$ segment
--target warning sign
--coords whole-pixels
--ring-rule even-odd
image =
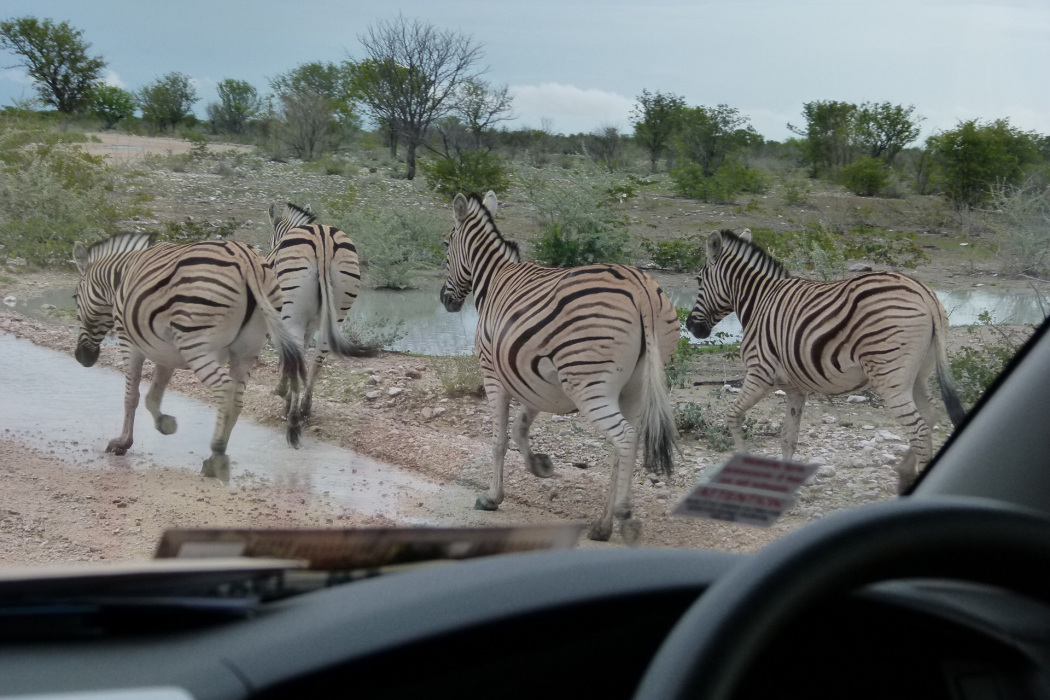
[[[737,453],[685,496],[675,509],[672,514],[689,517],[706,518],[764,526],[769,526],[795,503],[799,488],[816,469],[818,465],[779,460]]]

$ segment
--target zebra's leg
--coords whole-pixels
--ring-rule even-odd
[[[754,406],[773,389],[773,383],[760,377],[753,372],[748,371],[744,379],[740,394],[728,410],[726,416],[726,425],[733,438],[735,451],[745,451],[745,444],[742,426],[744,416],[747,410]]]
[[[554,467],[550,457],[546,454],[532,452],[529,440],[529,431],[538,411],[528,407],[522,406],[515,421],[512,431],[512,437],[522,456],[529,471],[540,478],[547,478],[553,475]]]
[[[324,346],[319,346],[313,361],[308,372],[306,386],[300,402],[300,413],[302,418],[305,419],[309,417],[312,409],[312,398],[314,386],[323,364],[329,351],[327,343],[322,341]]]
[[[588,538],[598,541],[607,541],[611,535],[614,517],[625,522],[629,520],[631,515],[629,494],[630,484],[637,456],[637,434],[635,430],[618,411],[610,416],[609,409],[619,409],[614,405],[596,410],[594,414],[585,414],[591,424],[603,431],[613,448],[611,464],[610,481],[605,508],[601,517],[591,523],[588,532]],[[637,526],[623,527],[624,537],[636,540],[641,531]]]
[[[787,404],[781,439],[782,455],[784,460],[791,460],[796,448],[800,429],[801,415],[807,397],[807,393],[796,388],[789,387],[785,389]]]
[[[212,356],[203,356],[190,363],[193,372],[203,384],[211,389],[218,403],[215,426],[210,444],[211,455],[204,460],[201,472],[204,476],[217,478],[228,484],[229,474],[229,459],[226,452],[229,435],[239,411],[236,407],[238,390],[237,382],[231,375],[234,368],[239,362],[231,353],[229,370]]]
[[[496,510],[504,499],[503,480],[503,469],[508,443],[508,437],[507,433],[509,413],[510,397],[498,382],[486,383],[487,396],[493,424],[493,473],[489,490],[477,498],[474,509],[490,511]]]
[[[929,427],[920,411],[913,393],[916,380],[908,378],[897,383],[899,372],[878,376],[878,381],[873,381],[873,385],[882,397],[894,417],[908,433],[910,447],[895,468],[898,474],[898,493],[903,493],[917,477],[919,469],[929,463],[932,456],[932,439]]]
[[[169,382],[174,370],[173,368],[155,365],[152,382],[145,401],[146,408],[154,419],[155,427],[161,434],[168,435],[175,433],[177,429],[177,422],[174,416],[163,414],[160,409],[161,401],[166,387]]]
[[[125,357],[125,373],[126,377],[124,407],[124,421],[121,435],[109,442],[106,448],[106,452],[111,452],[117,455],[125,455],[133,443],[133,433],[135,416],[140,396],[140,391],[139,387],[144,359],[144,355],[132,348],[128,348]]]

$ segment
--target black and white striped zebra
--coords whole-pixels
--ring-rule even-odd
[[[76,292],[77,316],[80,327],[75,356],[83,366],[92,366],[98,359],[101,341],[112,328],[116,332],[124,357],[126,380],[124,426],[120,436],[110,441],[105,451],[123,455],[131,447],[143,363],[147,358],[156,365],[145,403],[159,432],[172,435],[178,427],[175,418],[160,411],[161,398],[174,369],[188,367],[220,399],[210,456],[204,461],[202,473],[229,481],[229,460],[225,453],[231,432],[240,414],[246,381],[269,332],[278,350],[281,374],[296,393],[305,369],[301,348],[279,318],[280,293],[275,274],[252,247],[234,241],[212,241],[180,245],[168,243],[153,245],[149,234],[121,234],[89,247],[76,243],[73,256],[81,275]],[[287,439],[292,446],[299,444],[298,416],[288,416]]]
[[[782,455],[790,460],[796,447],[802,409],[808,393],[839,394],[873,387],[908,434],[911,447],[897,467],[900,491],[908,487],[932,456],[931,426],[936,423],[926,383],[935,369],[950,419],[956,426],[966,414],[954,389],[946,353],[947,313],[935,294],[919,281],[895,272],[873,272],[842,280],[822,282],[792,277],[781,264],[752,242],[749,229],[739,237],[726,229],[708,237],[707,262],[697,277],[698,295],[686,326],[698,338],[706,338],[715,324],[734,310],[744,328],[740,351],[746,372],[740,395],[729,409],[726,422],[739,451],[745,447],[741,428],[744,412],[776,387],[784,388],[787,398],[787,412],[782,434]]]
[[[305,418],[311,413],[313,389],[324,360],[330,350],[344,356],[363,356],[375,354],[374,350],[356,345],[348,340],[339,330],[360,290],[361,278],[357,251],[351,239],[340,229],[315,223],[315,216],[306,208],[289,203],[281,206],[271,204],[268,211],[272,226],[271,251],[266,258],[277,273],[283,298],[282,317],[290,330],[306,349],[318,331],[317,350],[310,367],[300,406],[300,413]],[[282,378],[276,393],[286,398],[286,411],[290,406],[291,397],[287,390],[287,382]]]
[[[614,517],[621,520],[621,533],[628,542],[636,541],[641,531],[637,520],[631,520],[631,483],[640,441],[645,467],[665,474],[671,472],[676,435],[663,366],[677,346],[681,328],[671,300],[650,276],[632,267],[603,264],[557,270],[519,261],[518,246],[502,237],[493,219],[498,203],[491,191],[485,197],[457,195],[453,203],[455,225],[447,239],[446,280],[439,296],[447,311],[459,311],[467,295],[472,292],[479,315],[475,341],[494,427],[493,474],[490,489],[478,498],[475,508],[494,511],[504,499],[503,466],[506,451],[509,406],[512,397],[522,404],[511,435],[531,473],[546,478],[554,472],[549,456],[531,452],[528,431],[538,412],[568,413],[576,410],[613,445],[613,458],[608,496],[603,515],[592,523],[588,536],[595,540],[609,539]]]

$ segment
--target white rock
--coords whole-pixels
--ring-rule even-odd
[[[404,391],[404,389],[399,387],[390,387],[387,392],[388,395],[392,397],[398,395]]]
[[[725,392],[731,393],[740,393],[741,389],[732,386],[728,384],[726,384],[722,387]]]
[[[866,431],[871,431],[875,429],[875,426],[868,424],[862,426],[862,429]]]
[[[884,440],[889,441],[901,441],[904,439],[894,434],[887,430],[882,430],[878,432],[878,436]]]
[[[365,393],[365,398],[369,400],[375,400],[381,396],[381,392],[377,390],[373,391]]]
[[[860,395],[849,395],[847,398],[847,403],[865,403],[869,401],[868,397]]]
[[[423,418],[428,420],[432,418],[434,414],[434,408],[426,407],[421,410],[421,414]]]
[[[783,390],[779,390],[779,389],[774,392],[774,395],[779,396],[786,396],[786,392]]]
[[[17,301],[15,296],[11,295],[3,298],[3,303],[9,307],[13,307]]]
[[[820,421],[824,424],[833,424],[837,422],[837,418],[835,416],[828,414],[823,414]]]

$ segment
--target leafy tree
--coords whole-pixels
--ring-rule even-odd
[[[119,87],[104,84],[96,87],[93,92],[89,107],[91,114],[101,121],[104,129],[112,129],[117,123],[134,115],[136,109],[135,102],[135,95]]]
[[[986,123],[975,120],[961,121],[955,129],[931,136],[927,141],[927,147],[933,155],[934,176],[943,192],[957,208],[974,208],[990,200],[994,186],[1021,184],[1025,176],[1025,166],[1042,161],[1041,147],[1043,136],[1030,132],[1023,132],[1009,124],[1008,118]]]
[[[278,129],[278,136],[297,158],[312,160],[322,153],[338,148],[346,136],[360,124],[354,105],[353,73],[347,65],[314,62],[304,64],[271,80],[271,85],[279,102],[282,121]]]
[[[649,152],[651,171],[656,172],[658,159],[667,151],[671,137],[678,125],[685,105],[684,99],[671,93],[663,94],[658,91],[654,94],[645,89],[637,99],[639,103],[634,107],[630,118],[634,128],[634,136],[637,142]]]
[[[788,124],[788,129],[804,138],[803,162],[809,165],[813,177],[823,172],[836,169],[851,162],[858,108],[854,104],[835,101],[816,101],[803,104],[803,112],[806,122],[805,129]]]
[[[859,159],[841,169],[841,180],[848,190],[859,196],[874,196],[884,189],[888,182],[888,168],[883,160],[869,155]]]
[[[920,116],[913,117],[914,105],[906,107],[885,102],[880,104],[866,103],[861,106],[856,118],[856,140],[859,146],[872,157],[881,159],[888,164],[892,164],[898,153],[917,138],[920,130],[919,125],[924,118]]]
[[[10,51],[21,57],[23,66],[35,83],[41,100],[63,114],[72,114],[85,107],[106,63],[100,56],[91,57],[86,53],[90,45],[81,39],[82,31],[72,28],[66,21],[56,24],[49,19],[41,21],[33,17],[23,17],[0,22],[0,48]]]
[[[425,143],[431,125],[455,110],[460,89],[465,82],[478,77],[479,72],[474,72],[474,66],[482,55],[481,46],[470,37],[455,32],[439,30],[431,24],[415,20],[409,21],[400,15],[390,22],[377,21],[359,39],[367,55],[362,63],[367,69],[358,84],[360,99],[375,121],[395,129],[406,145],[406,178],[414,179],[418,148]]]
[[[141,89],[138,95],[139,108],[142,112],[143,120],[160,130],[172,128],[187,118],[192,112],[192,107],[199,99],[190,77],[178,72],[171,72]]]
[[[699,164],[704,177],[712,177],[730,155],[760,142],[761,138],[750,124],[748,118],[740,114],[737,109],[721,104],[716,107],[706,107],[682,108],[675,143],[676,150],[690,162]]]
[[[207,108],[208,116],[215,129],[224,132],[239,134],[247,130],[249,122],[264,112],[265,104],[254,86],[245,81],[230,79],[224,79],[217,84],[219,102],[209,104]]]
[[[355,99],[364,105],[371,117],[383,131],[387,137],[391,158],[397,158],[399,142],[399,133],[396,109],[392,100],[387,100],[373,105],[374,99],[370,102],[369,95],[382,93],[385,81],[395,84],[408,80],[408,74],[404,68],[389,61],[381,63],[371,59],[366,59],[356,63],[350,61],[347,65],[351,71],[352,89]]]
[[[622,138],[617,127],[608,125],[598,127],[584,139],[584,147],[592,159],[599,164],[604,165],[610,172],[614,172],[623,162],[623,149]]]

